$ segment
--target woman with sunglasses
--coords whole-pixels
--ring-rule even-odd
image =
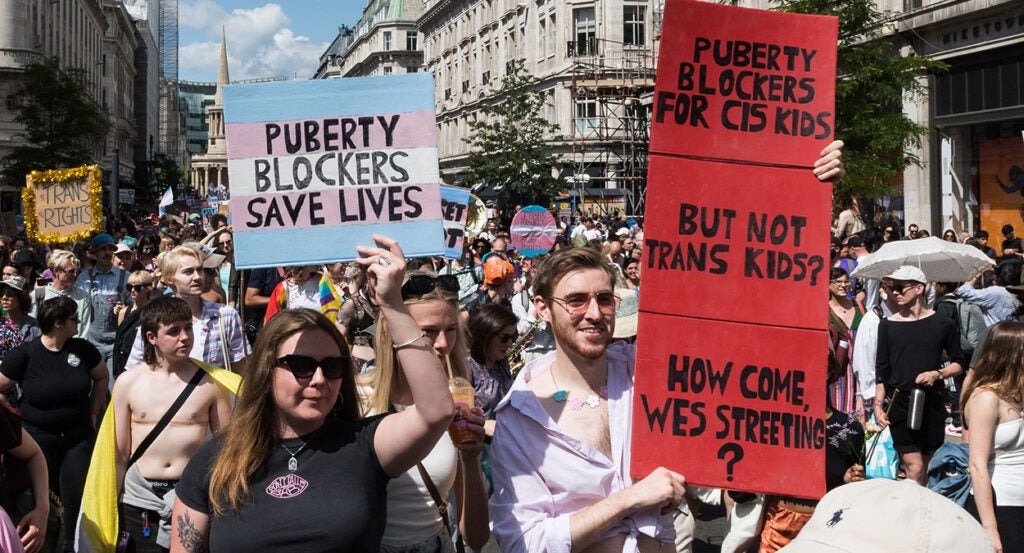
[[[86,338],[93,319],[93,310],[89,294],[75,285],[77,278],[81,272],[81,260],[71,251],[57,249],[51,252],[47,259],[47,264],[55,279],[43,288],[36,288],[33,292],[32,315],[39,319],[38,310],[44,301],[57,297],[70,297],[78,306],[78,337]]]
[[[116,379],[125,369],[140,322],[140,310],[152,297],[154,276],[145,270],[134,271],[127,279],[126,289],[132,300],[132,304],[125,309],[121,310],[118,316],[118,324],[115,335],[112,359],[112,374]]]
[[[476,405],[482,409],[485,422],[484,426],[487,437],[492,437],[495,425],[494,410],[511,387],[513,380],[507,355],[518,336],[517,329],[518,317],[508,308],[499,304],[493,304],[482,307],[470,315],[468,326],[470,344],[468,362],[472,372],[472,380],[476,393]]]
[[[839,377],[828,384],[828,388],[831,407],[849,415],[859,421],[864,422],[864,409],[863,398],[859,392],[858,380],[854,374],[851,361],[856,331],[865,311],[860,303],[847,297],[852,281],[843,268],[833,267],[830,271],[829,294],[829,332],[833,348],[836,353],[839,370]]]
[[[37,338],[42,334],[36,319],[28,314],[32,304],[32,299],[27,289],[29,284],[19,275],[5,276],[0,284],[0,305],[6,313],[6,317],[14,328],[18,330],[22,341],[28,342]]]
[[[403,253],[395,241],[376,236],[377,248],[358,247],[360,265],[367,268],[384,321],[396,339],[388,348],[410,370],[402,376],[408,384],[410,406],[396,414],[361,418],[348,346],[334,324],[316,310],[298,309],[281,311],[261,330],[238,397],[233,417],[224,431],[198,449],[182,475],[172,516],[171,552],[338,551],[377,551],[384,530],[386,486],[422,459],[443,434],[454,412],[444,371],[430,344],[403,302],[400,289],[405,266]]]
[[[44,301],[38,310],[38,319],[42,332],[40,338],[24,344],[7,354],[0,366],[0,393],[8,394],[16,384],[21,386],[23,398],[20,407],[24,427],[42,449],[48,469],[50,489],[59,495],[63,504],[64,538],[64,551],[72,551],[74,547],[75,526],[91,455],[98,416],[106,401],[108,388],[108,372],[100,352],[88,341],[78,338],[78,305],[69,297],[59,297]]]
[[[480,461],[483,446],[484,422],[479,408],[470,413],[460,412],[458,423],[477,436],[472,442],[456,444],[447,436],[443,436],[418,466],[412,467],[387,485],[387,522],[380,551],[389,553],[408,552],[455,552],[446,518],[441,516],[441,508],[454,488],[459,530],[467,546],[473,549],[481,549],[489,539],[487,498]],[[410,273],[401,289],[401,296],[406,308],[425,333],[436,363],[448,363],[450,375],[471,379],[467,366],[465,337],[459,324],[458,283],[456,277],[416,271]],[[377,360],[376,368],[359,377],[358,383],[364,414],[371,415],[393,411],[404,413],[420,403],[409,380],[409,361],[394,353],[393,345],[405,337],[386,319],[376,327]]]

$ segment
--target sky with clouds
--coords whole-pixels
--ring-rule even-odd
[[[320,56],[336,36],[340,25],[354,26],[360,17],[367,0],[341,0],[337,2],[322,2],[311,0],[294,0],[277,3],[264,3],[257,0],[179,0],[179,79],[214,83],[217,79],[221,33],[223,27],[227,38],[230,77],[232,81],[268,77],[310,78],[318,65]]]

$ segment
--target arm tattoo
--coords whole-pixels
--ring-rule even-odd
[[[190,553],[207,553],[206,537],[197,529],[189,516],[188,511],[178,515],[177,522],[179,540],[184,549]]]

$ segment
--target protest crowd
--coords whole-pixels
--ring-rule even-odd
[[[880,280],[855,277],[858,259],[890,242],[919,240],[924,230],[910,224],[904,237],[897,221],[867,222],[852,202],[836,218],[829,278],[829,351],[818,368],[828,379],[824,499],[762,494],[691,486],[684,475],[662,467],[641,479],[630,478],[633,365],[645,248],[643,222],[618,214],[562,220],[550,252],[529,258],[514,250],[512,235],[493,218],[476,236],[467,236],[462,259],[406,258],[399,243],[381,236],[352,263],[236,270],[231,226],[221,214],[116,219],[90,239],[59,246],[0,236],[3,278],[0,288],[0,386],[5,398],[0,431],[4,458],[0,545],[4,551],[114,551],[198,551],[478,551],[494,539],[503,551],[691,551],[701,505],[725,505],[731,521],[722,551],[815,551],[824,542],[843,550],[1024,551],[1021,396],[1024,379],[1024,323],[1018,322],[1022,243],[1008,227],[998,253],[982,231],[965,240],[998,263],[995,269],[962,282],[935,282],[913,265],[900,266]],[[844,171],[836,147],[828,148],[814,173],[826,181]],[[889,466],[869,454],[885,434],[876,451],[893,453]],[[947,452],[947,435],[969,443]]]

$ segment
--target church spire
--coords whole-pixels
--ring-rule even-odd
[[[215,105],[223,105],[222,98],[222,87],[229,84],[228,63],[226,44],[226,38],[224,29],[222,26],[222,37],[220,57],[219,72],[215,98]]]

